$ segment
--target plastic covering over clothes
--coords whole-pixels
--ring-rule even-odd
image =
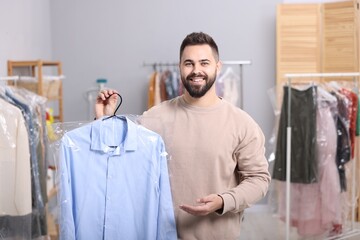
[[[289,93],[287,85],[284,89],[283,101],[277,138],[277,144],[275,156],[275,162],[273,176],[274,179],[285,181],[286,177],[286,145],[287,141],[286,130],[288,126],[288,117],[290,114],[290,120],[293,133],[296,137],[291,140],[291,182],[302,183],[312,183],[317,181],[317,165],[315,159],[316,124],[316,112],[317,104],[316,100],[317,94],[317,89],[315,85],[305,90],[291,89],[291,103],[288,103],[288,95]],[[291,109],[288,113],[288,104],[291,104]]]
[[[60,239],[173,239],[177,238],[167,164],[167,154],[163,140],[158,134],[136,123],[137,117],[123,115],[103,118],[93,122],[79,125],[70,125],[66,123],[54,127],[54,134],[60,137],[51,144],[52,151],[57,162],[58,200]]]
[[[281,220],[286,221],[286,195],[287,191],[286,184],[286,150],[283,139],[286,135],[286,131],[288,115],[288,104],[291,104],[291,150],[290,207],[290,225],[296,229],[300,239],[322,239],[339,235],[343,233],[349,225],[349,218],[352,205],[348,183],[351,187],[354,183],[351,168],[351,153],[354,149],[351,144],[351,135],[355,135],[356,129],[358,102],[357,94],[348,87],[338,85],[336,89],[333,84],[314,85],[313,83],[306,85],[294,85],[290,90],[288,86],[284,86],[280,117],[278,122],[277,141],[273,141],[276,151],[273,166],[273,186],[275,194],[275,208]],[[305,168],[312,170],[310,181],[297,181],[299,176],[310,176],[311,175],[302,175]],[[287,95],[291,89],[291,103]],[[304,155],[297,159],[298,154]],[[279,112],[275,108],[275,113]]]
[[[1,138],[0,143],[0,191],[7,194],[0,194],[0,239],[6,239],[10,238],[19,239],[34,239],[47,235],[47,230],[45,206],[47,200],[46,189],[46,174],[47,164],[46,162],[47,136],[45,120],[45,105],[46,99],[27,90],[6,86],[0,88],[0,120],[1,124],[0,131]]]
[[[218,96],[223,97],[223,98],[236,106],[239,106],[240,98],[239,90],[240,86],[240,82],[241,80],[238,74],[234,71],[232,67],[227,67],[225,71],[219,77],[215,83],[216,85],[216,91]]]

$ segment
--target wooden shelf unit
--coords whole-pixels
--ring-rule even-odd
[[[60,78],[63,74],[62,69],[62,65],[60,61],[46,61],[42,60],[26,61],[13,61],[9,60],[7,64],[8,66],[8,76],[20,75],[21,78],[21,74],[18,74],[16,70],[20,68],[27,68],[30,72],[30,76],[35,78],[37,82],[36,83],[36,90],[34,92],[41,96],[46,97],[50,101],[57,101],[58,105],[58,114],[54,115],[54,119],[58,121],[63,122],[63,102],[62,81]],[[59,76],[59,80],[55,95],[49,96],[44,92],[44,84],[46,84],[44,78],[44,71],[47,69],[52,69],[56,70],[56,76]]]

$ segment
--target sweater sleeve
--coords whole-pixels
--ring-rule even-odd
[[[254,122],[249,124],[239,140],[239,144],[234,153],[237,163],[237,170],[240,180],[237,186],[222,193],[221,195],[224,201],[224,207],[221,214],[231,211],[232,212],[240,212],[254,204],[262,198],[264,197],[267,192],[271,179],[271,177],[268,168],[268,162],[265,156],[265,146],[264,148],[265,138],[259,126]]]

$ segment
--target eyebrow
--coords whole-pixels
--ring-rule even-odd
[[[198,62],[212,62],[208,59],[202,59]]]
[[[203,59],[199,60],[200,63],[207,62],[212,62],[208,59]],[[182,62],[184,63],[189,62],[193,63],[194,61],[190,59],[187,59]]]

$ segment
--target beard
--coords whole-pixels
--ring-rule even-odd
[[[190,96],[195,98],[199,98],[205,95],[212,86],[214,83],[216,79],[217,71],[215,71],[215,73],[211,76],[206,75],[208,74],[196,74],[194,73],[190,74],[186,77],[181,76],[181,80],[185,88],[190,95]],[[205,85],[200,85],[193,86],[191,83],[191,78],[195,78],[193,77],[202,77],[204,80],[205,81]]]

